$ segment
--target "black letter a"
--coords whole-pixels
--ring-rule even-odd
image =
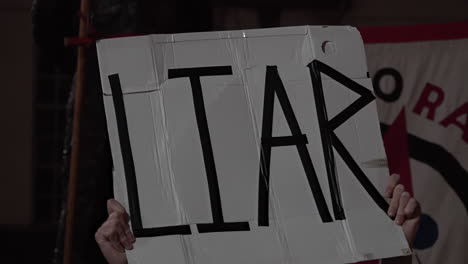
[[[259,198],[258,203],[258,222],[259,226],[269,226],[269,182],[271,151],[272,147],[296,145],[297,149],[303,166],[320,215],[323,222],[333,222],[329,211],[308,151],[306,145],[308,142],[306,135],[302,134],[300,128],[281,80],[276,66],[267,66],[264,96],[264,103],[262,125],[262,135],[261,142],[262,146],[260,156]],[[293,136],[272,137],[273,114],[274,106],[274,98],[275,92],[277,96]]]

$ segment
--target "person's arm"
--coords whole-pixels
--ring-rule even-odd
[[[107,201],[108,218],[97,231],[95,235],[95,239],[107,261],[111,264],[127,264],[127,258],[125,253],[125,249],[129,250],[133,249],[133,244],[136,240],[129,227],[129,217],[127,213],[120,203],[115,200],[111,199]]]
[[[421,211],[419,203],[409,193],[405,191],[405,187],[401,184],[398,184],[399,179],[399,175],[394,174],[390,176],[390,180],[385,192],[386,199],[390,199],[390,203],[388,213],[389,217],[395,217],[396,224],[401,225],[408,243],[411,248],[412,246],[419,227]],[[403,257],[391,258],[382,260],[382,264],[412,264],[412,256],[405,256]]]

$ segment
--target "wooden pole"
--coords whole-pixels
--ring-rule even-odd
[[[73,237],[75,213],[75,208],[77,188],[78,173],[79,169],[80,137],[80,126],[81,110],[83,98],[83,92],[85,88],[85,84],[86,46],[82,45],[78,47],[78,52],[76,74],[76,84],[74,94],[74,106],[73,119],[72,138],[71,142],[72,150],[71,154],[68,187],[67,204],[65,230],[64,245],[64,264],[72,264],[73,246]],[[90,5],[89,0],[81,0],[80,9],[80,15],[79,38],[86,38],[88,35],[88,29]]]

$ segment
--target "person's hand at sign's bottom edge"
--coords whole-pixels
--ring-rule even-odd
[[[120,203],[113,199],[109,199],[107,203],[108,218],[97,231],[95,235],[95,239],[107,261],[111,264],[127,264],[127,258],[124,250],[129,250],[133,249],[133,244],[136,240],[129,227],[129,216],[124,208]]]
[[[127,258],[125,253],[125,249],[129,250],[133,249],[133,244],[136,240],[130,230],[129,223],[129,217],[123,206],[115,200],[111,199],[107,202],[108,214],[108,218],[102,225],[95,234],[95,238],[106,260],[111,264],[123,264],[127,263]],[[419,225],[420,220],[421,210],[418,202],[407,192],[402,184],[398,184],[400,175],[394,174],[389,177],[389,181],[385,193],[385,197],[390,200],[388,215],[395,218],[396,224],[401,225],[410,247],[412,247]],[[407,264],[411,263],[411,256],[400,257],[387,259],[382,260],[382,264]]]
[[[410,247],[412,247],[420,224],[421,209],[419,204],[415,198],[411,196],[410,192],[405,191],[405,187],[401,184],[398,183],[400,176],[396,174],[391,175],[385,191],[385,197],[390,200],[389,205],[388,215],[395,218],[395,223],[401,226]],[[412,260],[411,256],[391,258],[382,260],[382,264],[410,264]]]

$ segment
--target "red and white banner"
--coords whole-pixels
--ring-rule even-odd
[[[406,188],[421,202],[423,214],[421,226],[415,244],[413,263],[436,264],[442,263],[463,264],[468,262],[468,88],[468,22],[449,24],[396,27],[360,28],[365,43],[370,74],[372,77],[375,94],[378,99],[378,109],[390,170],[399,173]]]

